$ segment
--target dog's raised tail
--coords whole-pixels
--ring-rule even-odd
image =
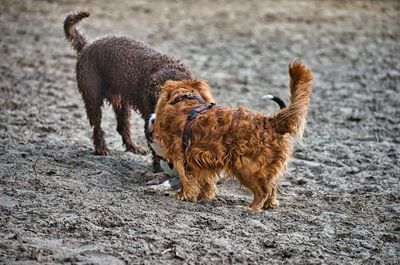
[[[83,19],[87,17],[91,14],[87,11],[82,10],[80,11],[73,12],[67,15],[64,21],[64,31],[66,39],[70,42],[73,48],[79,53],[83,48],[86,45],[87,41],[86,37],[82,34],[76,29],[76,24]]]
[[[282,109],[286,108],[286,105],[282,99],[276,96],[272,95],[266,95],[261,98],[263,99],[267,99],[271,100],[275,102],[279,105],[280,109]]]
[[[304,131],[306,121],[305,120],[308,111],[312,89],[312,80],[313,78],[312,73],[301,60],[296,60],[289,64],[289,70],[290,82],[289,86],[290,90],[290,102],[289,107],[282,110],[275,115],[273,120],[275,129],[278,133],[283,134],[290,133],[295,139],[301,139]]]

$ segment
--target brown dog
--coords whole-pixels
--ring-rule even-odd
[[[249,208],[257,212],[263,208],[272,208],[278,206],[278,201],[276,197],[277,183],[284,170],[288,160],[291,156],[295,140],[302,137],[312,89],[312,72],[299,60],[289,64],[290,84],[290,106],[268,116],[242,108],[236,109],[226,106],[205,106],[188,95],[193,94],[207,86],[204,82],[195,80],[185,81],[169,81],[164,85],[156,107],[155,134],[159,140],[165,158],[173,162],[178,171],[182,185],[182,190],[177,194],[177,198],[183,200],[196,201],[200,199],[214,199],[216,192],[216,183],[218,174],[223,170],[229,175],[237,177],[240,182],[251,190],[255,198]],[[191,119],[197,111],[197,118]]]
[[[183,63],[169,56],[160,53],[142,43],[123,37],[106,37],[90,43],[75,27],[78,22],[90,15],[85,10],[69,14],[64,20],[64,30],[66,38],[77,52],[78,56],[76,67],[76,72],[78,87],[83,99],[90,124],[93,128],[93,140],[96,154],[107,155],[110,151],[106,144],[101,126],[102,113],[101,108],[105,99],[112,104],[117,120],[117,129],[127,150],[136,153],[143,154],[144,150],[138,146],[131,140],[130,125],[129,121],[132,108],[139,111],[144,121],[154,110],[161,89],[160,86],[168,80],[184,80],[193,78],[190,72]]]

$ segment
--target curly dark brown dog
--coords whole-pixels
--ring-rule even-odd
[[[177,81],[168,81],[163,88],[156,107],[155,133],[160,142],[163,154],[166,159],[173,162],[179,174],[183,189],[177,194],[177,198],[183,200],[196,201],[200,199],[211,199],[215,198],[217,175],[224,170],[228,175],[237,177],[240,182],[251,190],[254,196],[254,200],[250,205],[251,210],[258,211],[264,208],[272,208],[278,206],[278,201],[276,197],[277,183],[284,171],[288,160],[291,156],[294,143],[302,137],[312,89],[312,72],[300,61],[295,61],[289,65],[290,83],[290,106],[268,116],[242,108],[236,109],[226,106],[204,105],[189,95],[207,85],[203,82],[195,80]]]
[[[130,123],[129,121],[132,108],[140,112],[142,118],[145,119],[153,112],[161,89],[160,86],[168,80],[184,80],[193,78],[190,72],[183,63],[169,56],[160,53],[140,42],[123,37],[106,37],[90,43],[74,26],[81,20],[89,16],[88,11],[77,11],[66,16],[64,23],[64,30],[66,38],[77,52],[76,76],[79,90],[83,99],[90,124],[93,128],[93,141],[95,148],[95,154],[106,155],[110,153],[104,138],[104,133],[101,127],[101,121],[102,115],[101,108],[105,99],[112,104],[117,120],[117,129],[127,150],[143,155],[144,151],[131,140]]]

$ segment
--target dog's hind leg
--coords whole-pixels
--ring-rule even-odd
[[[241,175],[237,175],[236,173],[236,177],[239,179],[240,183],[248,188],[252,191],[254,197],[253,201],[249,206],[249,210],[257,212],[262,210],[264,204],[267,199],[267,194],[264,190],[262,186],[256,176],[252,177]]]
[[[199,184],[197,178],[194,177],[194,175],[190,175],[185,169],[184,161],[174,161],[174,165],[176,168],[179,174],[180,181],[182,185],[182,187],[180,191],[175,194],[176,198],[180,200],[185,200],[189,201],[196,202],[200,193],[200,189]]]
[[[253,211],[261,211],[268,197],[268,193],[266,189],[266,183],[267,185],[266,179],[264,176],[260,175],[250,175],[244,174],[238,175],[236,174],[237,178],[239,179],[240,183],[248,188],[252,191],[254,198],[252,203],[250,204],[249,209]]]
[[[267,198],[267,194],[265,193],[261,187],[254,187],[250,190],[252,190],[254,198],[252,203],[250,204],[249,209],[253,211],[261,211]]]
[[[131,107],[128,102],[123,101],[118,104],[120,102],[113,102],[113,107],[117,121],[117,130],[120,135],[121,135],[123,143],[126,148],[126,151],[128,151],[132,152],[136,154],[146,154],[146,151],[142,148],[136,145],[131,139],[130,123],[131,111]]]
[[[104,135],[104,132],[101,127],[102,112],[101,111],[102,103],[104,102],[100,101],[93,101],[89,99],[84,99],[86,110],[90,125],[93,127],[93,133],[92,137],[95,148],[95,154],[100,155],[109,155],[111,151],[110,150],[107,146]]]
[[[267,179],[264,172],[262,172],[259,165],[256,161],[249,158],[243,158],[237,159],[234,164],[232,174],[237,177],[241,184],[245,186],[252,191],[254,198],[252,203],[250,204],[249,209],[253,211],[261,211],[267,199],[268,195],[265,185],[267,184]]]
[[[257,211],[263,209],[261,208],[267,209],[271,209],[275,208],[279,206],[279,202],[277,199],[277,184],[278,178],[275,176],[268,175],[266,176],[260,176],[257,178],[256,185],[252,186],[251,190],[253,191],[254,197],[254,201],[251,203],[250,208]]]
[[[250,187],[249,187],[252,191],[254,195],[254,199],[249,208],[255,211],[259,211],[264,208],[265,209],[270,209],[275,208],[279,206],[279,202],[276,197],[277,197],[277,178],[273,176],[267,175],[260,175],[254,178],[256,180],[252,182]]]
[[[95,148],[95,154],[100,155],[106,155],[110,154],[110,150],[107,146],[104,136],[104,132],[101,127],[102,115],[102,107],[104,99],[102,92],[102,85],[101,80],[99,76],[95,70],[88,62],[89,61],[84,58],[77,62],[77,70],[76,68],[78,88],[84,102],[87,115],[90,125],[93,129],[93,133],[92,138]]]
[[[103,99],[99,98],[96,96],[92,97],[92,95],[82,93],[83,100],[85,105],[87,115],[90,124],[93,129],[93,133],[92,138],[95,148],[95,155],[109,155],[111,152],[106,143],[105,139],[104,132],[101,127],[102,113],[101,109],[103,104]],[[85,90],[86,93],[89,90]]]

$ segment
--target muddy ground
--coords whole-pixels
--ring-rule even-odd
[[[82,264],[232,264],[299,264],[395,264],[400,262],[400,147],[400,3],[396,1],[176,1],[18,1],[4,0],[0,6],[0,263],[9,264],[61,263]],[[62,23],[65,14],[80,7],[90,9],[91,17],[81,24],[83,30],[92,40],[108,34],[125,35],[145,42],[184,61],[197,77],[207,80],[219,104],[241,105],[267,113],[277,110],[275,104],[259,99],[266,94],[274,94],[286,99],[288,95],[287,80],[287,66],[291,59],[300,57],[315,73],[314,91],[303,145],[296,150],[280,186],[280,208],[254,214],[236,206],[251,203],[251,195],[234,180],[219,184],[219,199],[213,202],[191,203],[178,201],[167,194],[150,190],[143,184],[151,178],[151,156],[140,156],[124,152],[111,108],[106,106],[103,124],[107,140],[113,151],[112,155],[105,157],[92,155],[91,132],[76,85],[74,70],[76,55],[63,36]],[[132,118],[136,141],[144,147],[143,123],[137,115]]]

